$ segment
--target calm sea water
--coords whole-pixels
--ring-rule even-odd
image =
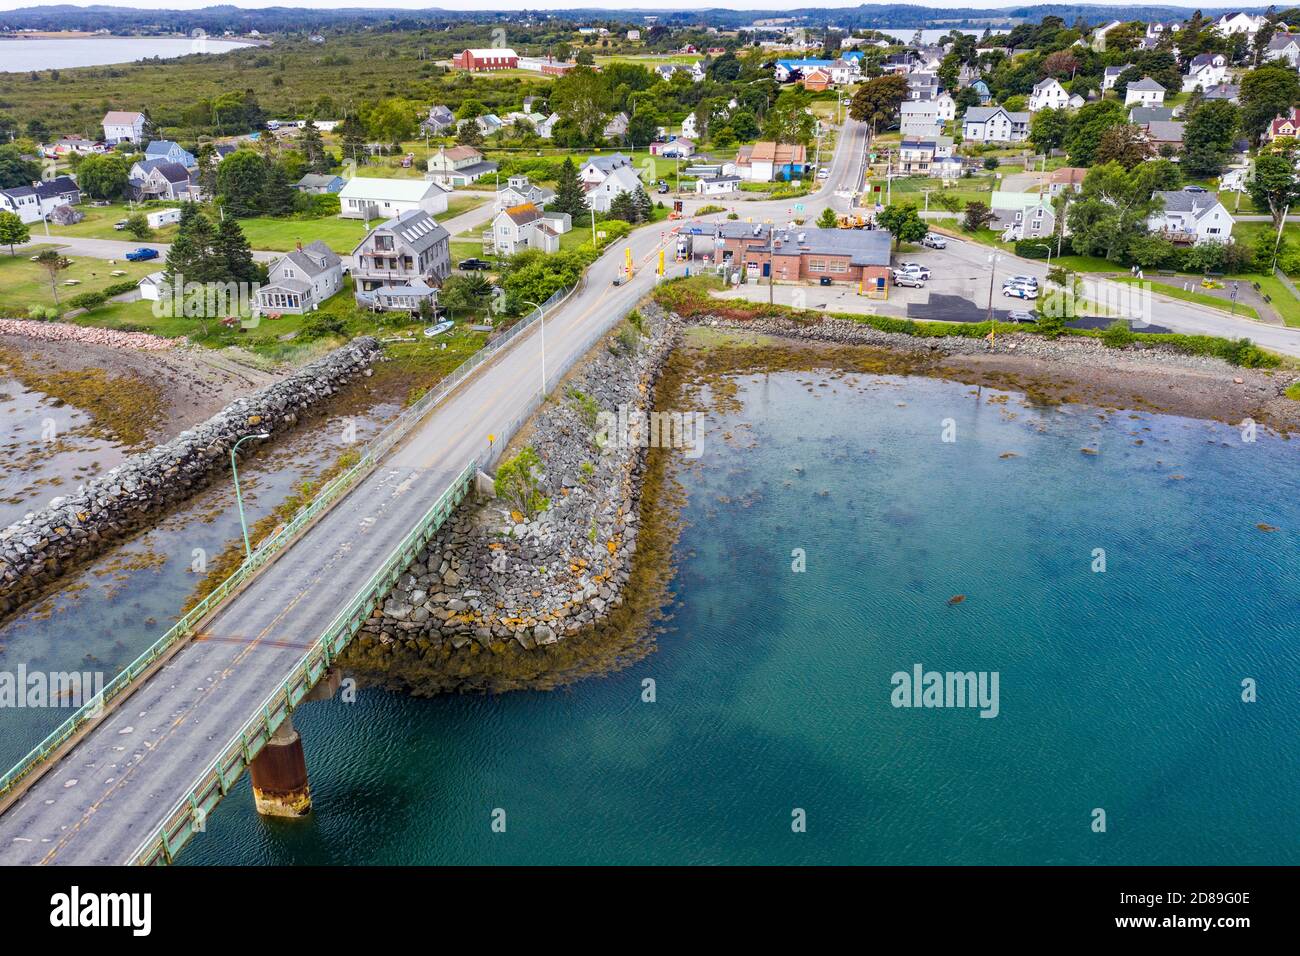
[[[37,38],[0,41],[0,72],[18,72],[127,63],[151,57],[171,58],[196,53],[223,53],[248,44],[228,40],[154,37],[128,38],[96,38]]]
[[[674,617],[656,652],[625,671],[559,692],[418,700],[364,691],[356,704],[313,703],[295,716],[308,756],[316,809],[303,821],[263,821],[254,814],[246,777],[183,855],[185,864],[986,863],[1232,864],[1297,862],[1300,709],[1294,693],[1300,674],[1300,444],[1266,436],[1248,445],[1228,426],[1157,415],[1027,407],[1020,398],[929,379],[784,373],[741,379],[741,411],[713,417],[704,455],[681,475],[688,492]],[[998,672],[1000,714],[991,720],[970,709],[901,709],[890,706],[891,675],[921,663],[926,669]],[[1243,679],[1258,681],[1258,702],[1241,701]],[[1091,832],[1094,808],[1105,809],[1107,832]],[[806,812],[807,832],[791,832],[794,810]],[[804,549],[807,571],[792,572],[793,550]],[[495,809],[505,810],[506,833],[490,829]],[[940,441],[943,419],[952,419],[956,442]],[[655,703],[642,702],[644,681],[655,681]],[[1095,549],[1105,549],[1106,571],[1094,572]]]

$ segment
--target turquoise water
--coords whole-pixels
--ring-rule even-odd
[[[1233,427],[1166,416],[1028,407],[1021,397],[921,378],[784,373],[741,378],[742,411],[713,417],[702,457],[680,475],[688,494],[673,617],[654,654],[624,671],[558,692],[417,700],[364,691],[356,703],[309,704],[294,719],[305,741],[316,804],[308,820],[262,822],[253,811],[246,777],[181,858],[186,864],[391,863],[399,864],[588,863],[1008,863],[1212,864],[1300,862],[1297,624],[1300,610],[1300,444],[1265,435],[1247,445]],[[891,707],[891,676],[920,662],[926,669],[998,672],[999,716],[986,720],[971,708],[909,709]],[[1244,678],[1258,682],[1258,702],[1241,702]],[[1106,833],[1091,832],[1094,807],[1106,811]],[[806,572],[791,571],[792,550],[805,549]],[[791,832],[794,810],[806,812],[806,833]],[[505,810],[506,832],[492,832],[492,812]],[[655,681],[655,703],[641,702],[644,680]],[[1094,572],[1094,549],[1105,549],[1106,571]],[[956,441],[940,441],[945,419],[952,419]]]

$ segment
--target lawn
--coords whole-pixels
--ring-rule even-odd
[[[448,198],[448,209],[443,213],[439,214],[439,218],[449,219],[470,211],[479,207],[488,202],[491,197],[486,195],[468,194],[457,192]]]
[[[47,271],[29,258],[36,253],[29,249],[17,256],[0,255],[0,314],[21,316],[26,314],[29,306],[36,305],[47,307],[56,305]],[[111,263],[102,259],[72,257],[72,265],[58,274],[57,283],[59,301],[66,307],[67,300],[81,293],[97,291],[120,282],[135,280],[161,268],[160,260],[142,263]],[[111,275],[118,269],[126,274],[118,276]]]
[[[366,235],[365,224],[360,220],[330,216],[313,219],[285,219],[266,217],[258,217],[240,220],[240,224],[251,247],[255,250],[291,251],[300,240],[304,245],[316,240],[321,240],[338,254],[349,254]]]
[[[155,230],[147,240],[137,240],[129,231],[113,229],[115,223],[128,218],[133,212],[140,211],[146,212],[169,208],[177,208],[179,203],[157,203],[137,204],[133,209],[125,203],[114,203],[108,206],[97,207],[85,202],[76,207],[85,217],[81,222],[66,226],[50,224],[50,236],[84,237],[130,241],[148,241],[169,242],[178,228],[173,224]],[[39,239],[44,234],[44,227],[39,224],[30,226],[33,238]]]
[[[1300,301],[1275,276],[1255,275],[1241,277],[1258,284],[1261,291],[1270,297],[1270,303],[1282,317],[1285,324],[1290,327],[1300,328]]]
[[[1116,277],[1112,281],[1128,284],[1141,283],[1149,284],[1152,293],[1198,304],[1239,315],[1258,321],[1259,316],[1255,309],[1238,303],[1234,308],[1231,302],[1224,299],[1199,292],[1186,290],[1179,286],[1171,284],[1127,277]]]

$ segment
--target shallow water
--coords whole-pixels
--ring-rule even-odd
[[[1028,407],[1019,396],[924,378],[787,372],[740,378],[738,411],[712,415],[703,455],[679,475],[688,493],[673,620],[654,654],[619,673],[556,692],[420,700],[363,690],[356,703],[312,703],[294,715],[306,748],[316,807],[303,821],[263,821],[254,813],[246,776],[183,855],[184,864],[390,863],[1064,863],[1167,864],[1297,863],[1300,710],[1295,705],[1300,577],[1300,445],[1266,435],[1247,445],[1232,427],[1169,416]],[[908,709],[891,706],[892,676],[920,663],[925,669],[998,672],[998,716],[986,720],[973,708]],[[1242,702],[1242,680],[1258,682],[1258,702]],[[1106,811],[1106,833],[1091,830],[1096,808]],[[806,813],[806,833],[791,831],[794,811]],[[491,829],[496,810],[505,811],[506,832]],[[801,548],[807,570],[791,570]]]

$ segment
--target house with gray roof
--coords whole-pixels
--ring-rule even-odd
[[[1186,187],[1182,190],[1158,191],[1153,196],[1162,202],[1162,210],[1152,214],[1147,223],[1150,232],[1164,237],[1176,243],[1195,244],[1210,242],[1226,243],[1230,240],[1234,222],[1231,215],[1214,194],[1198,187]]]
[[[257,310],[259,314],[287,313],[300,314],[318,309],[321,303],[341,290],[343,285],[341,258],[322,241],[316,240],[305,246],[299,243],[296,249],[284,255],[271,264],[268,271],[268,282],[259,288],[257,296]]]
[[[1168,107],[1135,107],[1130,110],[1129,119],[1130,124],[1141,126],[1151,122],[1169,121],[1173,119],[1173,109]]]
[[[963,118],[963,139],[968,141],[989,142],[1021,142],[1028,139],[1031,115],[1028,111],[1008,111],[1001,106],[968,108]]]
[[[353,251],[354,265],[352,269],[357,303],[366,308],[397,311],[418,309],[422,301],[435,306],[437,290],[450,273],[449,232],[423,209],[412,209],[382,223],[370,232]]]
[[[1151,107],[1153,106],[1162,106],[1167,88],[1148,76],[1138,81],[1129,83],[1126,88],[1124,106],[1138,105]]]
[[[812,227],[782,227],[778,225],[729,221],[716,225],[711,242],[696,242],[693,246],[716,265],[743,271],[746,276],[754,279],[771,276],[777,282],[818,282],[825,277],[834,282],[861,283],[867,292],[884,292],[888,283],[892,236],[885,230],[847,230]]]

